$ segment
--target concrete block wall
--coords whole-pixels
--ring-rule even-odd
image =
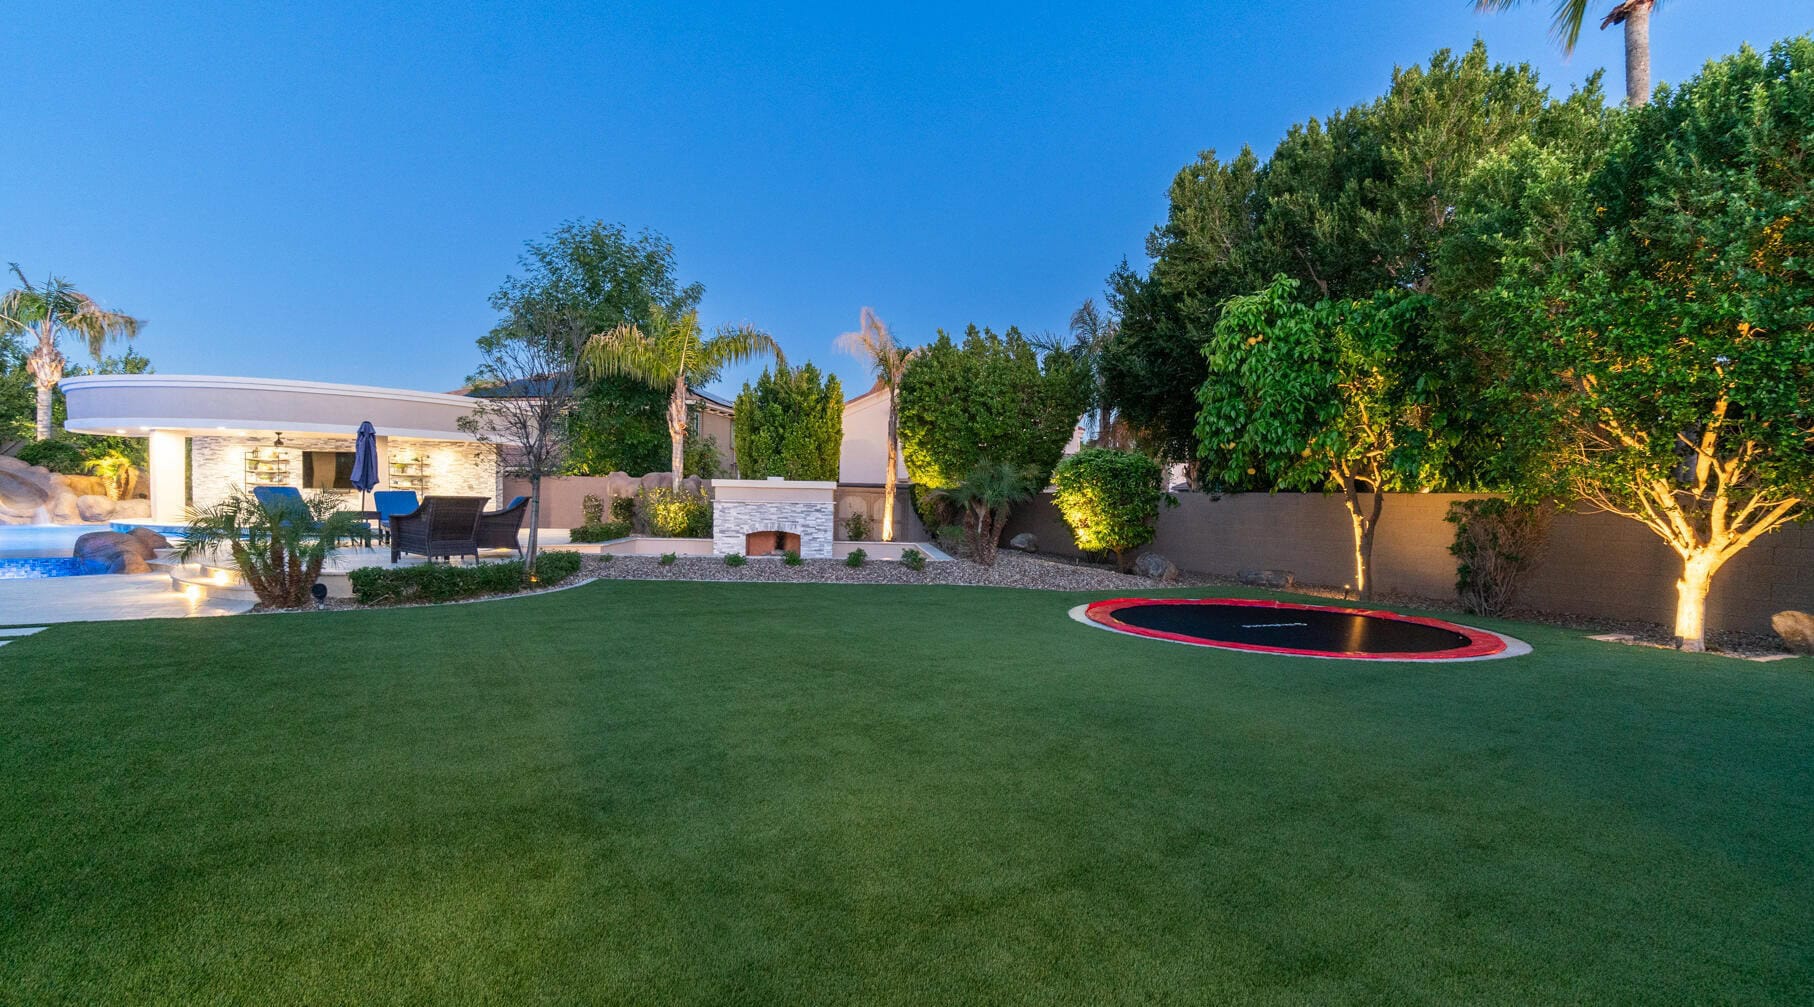
[[[1301,584],[1338,588],[1353,584],[1352,532],[1341,498],[1319,494],[1178,494],[1179,507],[1162,511],[1151,548],[1184,570],[1231,578],[1246,570],[1290,570]],[[1636,522],[1604,514],[1576,512],[1555,517],[1545,557],[1523,583],[1517,604],[1547,612],[1671,624],[1680,560],[1658,537]],[[1717,575],[1708,605],[1709,628],[1768,632],[1771,614],[1788,608],[1814,612],[1814,525],[1780,529],[1738,555]],[[1470,494],[1388,494],[1374,547],[1374,575],[1380,592],[1446,599],[1454,596],[1457,563],[1448,550],[1455,529],[1444,521],[1449,504]],[[1046,494],[1012,512],[1004,540],[1026,530],[1036,534],[1042,552],[1077,555],[1070,531]]]

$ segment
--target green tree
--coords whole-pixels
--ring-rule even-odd
[[[564,473],[571,475],[606,475],[620,470],[637,476],[660,469],[669,462],[671,446],[664,419],[669,392],[629,377],[609,375],[587,382],[567,421],[568,454]]]
[[[1657,0],[1621,0],[1605,15],[1599,27],[1602,31],[1615,24],[1623,26],[1626,89],[1628,105],[1635,108],[1648,102],[1650,95],[1650,64],[1651,60],[1649,22]],[[1552,31],[1565,54],[1572,54],[1577,44],[1586,18],[1587,0],[1554,0]],[[1522,5],[1529,0],[1473,0],[1476,9],[1482,12],[1498,12]]]
[[[679,283],[673,246],[664,236],[649,230],[633,233],[620,224],[577,220],[565,222],[541,239],[526,242],[517,274],[507,278],[488,300],[501,319],[478,343],[483,358],[501,341],[521,336],[520,318],[568,316],[579,320],[583,336],[606,332],[622,324],[648,325],[651,305],[660,305],[674,315],[695,309],[703,294],[703,285]],[[672,449],[665,418],[667,388],[656,389],[633,377],[579,374],[576,401],[565,417],[566,471],[571,474],[645,473],[666,466]],[[576,346],[563,349],[570,356],[578,352]]]
[[[1144,278],[1122,265],[1110,278],[1109,302],[1120,318],[1119,332],[1101,356],[1104,394],[1137,434],[1137,443],[1163,458],[1196,458],[1194,393],[1207,377],[1204,352],[1229,297],[1257,290],[1280,272],[1299,281],[1296,296],[1303,300],[1370,300],[1381,289],[1433,290],[1439,253],[1453,221],[1453,209],[1474,165],[1486,156],[1549,129],[1554,106],[1529,67],[1493,65],[1479,43],[1461,55],[1439,50],[1425,65],[1394,70],[1389,92],[1379,98],[1291,128],[1264,165],[1247,149],[1224,163],[1211,151],[1181,171],[1173,182],[1167,219],[1147,241],[1152,267]]]
[[[905,369],[901,384],[899,429],[905,463],[916,486],[929,491],[952,487],[966,479],[984,460],[1017,468],[1032,468],[1043,478],[1055,467],[1087,404],[1087,383],[1080,367],[1065,353],[1042,354],[1013,327],[1001,335],[970,325],[960,345],[941,330],[933,343],[915,353]]]
[[[1659,89],[1653,102],[1616,119],[1605,157],[1576,159],[1533,148],[1483,168],[1493,176],[1480,192],[1516,198],[1513,210],[1479,211],[1503,229],[1492,249],[1501,265],[1498,283],[1480,299],[1479,322],[1494,325],[1507,350],[1498,406],[1509,451],[1528,463],[1525,494],[1565,491],[1603,511],[1638,521],[1663,539],[1682,561],[1674,632],[1685,650],[1704,648],[1706,597],[1721,566],[1767,533],[1808,515],[1814,494],[1814,170],[1807,156],[1810,117],[1814,114],[1814,40],[1806,36],[1776,44],[1765,57],[1749,49],[1711,64],[1677,90]]]
[[[836,375],[822,375],[811,362],[796,368],[783,363],[763,371],[754,383],[746,383],[736,400],[733,427],[735,454],[744,478],[780,477],[796,480],[837,481],[842,439],[843,393]]]
[[[135,337],[144,322],[129,315],[101,308],[97,302],[62,278],[52,276],[40,286],[29,281],[17,263],[9,264],[18,286],[0,295],[0,331],[23,333],[36,343],[25,358],[35,382],[35,438],[41,441],[52,437],[52,394],[63,375],[67,361],[59,345],[64,334],[81,339],[96,360],[101,360],[106,344],[117,339]]]
[[[882,541],[892,541],[894,536],[894,517],[899,449],[899,413],[900,389],[912,351],[896,343],[889,328],[870,307],[861,309],[859,330],[841,335],[837,341],[837,346],[867,362],[876,380],[886,391],[888,398],[883,496]]]
[[[1301,303],[1296,280],[1281,276],[1259,293],[1232,298],[1225,306],[1207,351],[1209,376],[1197,395],[1201,406],[1198,432],[1206,469],[1233,483],[1256,478],[1278,488],[1340,491],[1351,520],[1356,566],[1355,587],[1361,598],[1373,597],[1372,547],[1384,505],[1384,490],[1422,487],[1443,449],[1440,408],[1428,375],[1416,368],[1428,356],[1416,347],[1426,297],[1394,291],[1366,300]]]
[[[670,390],[666,417],[671,446],[669,467],[676,492],[683,477],[688,420],[688,387],[716,380],[725,365],[747,361],[766,353],[781,361],[781,350],[770,336],[747,325],[722,327],[713,337],[703,336],[695,309],[675,314],[661,304],[650,304],[646,326],[624,321],[607,332],[592,336],[581,349],[581,363],[588,376],[618,375]]]
[[[1062,461],[1053,474],[1055,507],[1071,529],[1078,548],[1088,552],[1114,552],[1118,568],[1127,570],[1133,552],[1154,538],[1160,505],[1167,497],[1161,488],[1162,470],[1152,459],[1138,452],[1087,447]]]

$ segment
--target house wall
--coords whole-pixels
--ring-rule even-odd
[[[846,402],[843,414],[839,483],[880,486],[886,479],[886,437],[888,402],[886,394],[867,394]],[[897,479],[903,484],[909,479],[904,461],[897,455]]]
[[[715,440],[725,473],[736,473],[736,465],[732,417],[723,414],[703,409],[700,413],[700,435]]]
[[[1184,570],[1231,578],[1246,570],[1290,570],[1302,584],[1338,588],[1353,583],[1351,525],[1340,497],[1317,494],[1226,494],[1178,493],[1179,507],[1162,511],[1151,548]],[[1636,522],[1605,514],[1563,513],[1553,523],[1544,560],[1526,577],[1517,604],[1547,612],[1671,624],[1680,559],[1656,536]],[[1770,615],[1787,608],[1814,612],[1814,526],[1788,527],[1765,537],[1730,561],[1718,574],[1708,604],[1709,628],[1768,632]],[[1375,544],[1374,573],[1379,592],[1434,598],[1453,598],[1457,564],[1448,551],[1455,529],[1443,520],[1450,503],[1470,496],[1446,494],[1388,494]],[[1026,530],[1036,533],[1041,551],[1076,556],[1073,539],[1047,494],[1013,511],[1003,540]]]
[[[428,484],[424,494],[485,496],[494,507],[500,500],[502,478],[496,455],[489,447],[471,442],[424,440],[391,437],[379,439],[384,462],[380,467],[382,489],[389,481],[389,459],[419,457],[427,461]],[[245,458],[252,449],[270,450],[270,438],[196,436],[191,439],[190,501],[194,507],[206,507],[223,501],[235,488],[244,488]],[[285,437],[285,446],[274,451],[289,461],[289,472],[284,484],[302,488],[302,454],[307,451],[352,451],[355,439],[348,437],[314,437],[298,435]],[[360,494],[355,491],[338,491],[350,507],[358,507]]]

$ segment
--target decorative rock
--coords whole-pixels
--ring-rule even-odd
[[[639,479],[640,488],[665,488],[672,486],[672,479],[670,474],[666,472],[652,472],[646,474]]]
[[[41,510],[48,510],[54,491],[59,485],[55,475],[44,468],[30,465],[10,456],[0,455],[0,515],[4,515],[11,523],[31,523]]]
[[[155,550],[171,548],[172,545],[165,536],[149,528],[138,527],[131,530],[128,534],[143,545],[154,551],[151,555],[155,556]]]
[[[1799,611],[1787,610],[1773,614],[1771,622],[1773,629],[1791,651],[1802,654],[1814,654],[1814,615]]]
[[[1238,573],[1237,579],[1241,584],[1276,589],[1291,589],[1295,583],[1295,576],[1292,571],[1280,570],[1243,570]]]
[[[143,498],[137,498],[128,500],[117,501],[113,515],[114,519],[148,519],[151,515],[150,500]]]
[[[1179,573],[1177,567],[1164,557],[1156,553],[1148,552],[1141,555],[1134,561],[1134,571],[1142,576],[1168,583],[1177,580]]]
[[[125,533],[107,531],[86,533],[77,539],[73,548],[73,554],[76,558],[94,561],[105,565],[108,573],[122,574],[143,573],[150,571],[146,561],[155,556],[155,550],[141,539]]]
[[[99,522],[109,520],[114,514],[117,505],[115,501],[104,495],[89,494],[77,496],[77,510],[83,522]]]
[[[1038,539],[1032,532],[1023,532],[1012,537],[1007,544],[1012,548],[1027,552],[1038,552]]]
[[[77,474],[67,474],[61,476],[61,480],[73,492],[79,496],[98,495],[105,496],[108,492],[108,481],[98,476]]]

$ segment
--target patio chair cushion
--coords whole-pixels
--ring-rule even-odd
[[[377,513],[380,524],[388,526],[390,520],[394,515],[414,513],[421,506],[416,492],[407,490],[386,490],[373,493],[373,508]]]

